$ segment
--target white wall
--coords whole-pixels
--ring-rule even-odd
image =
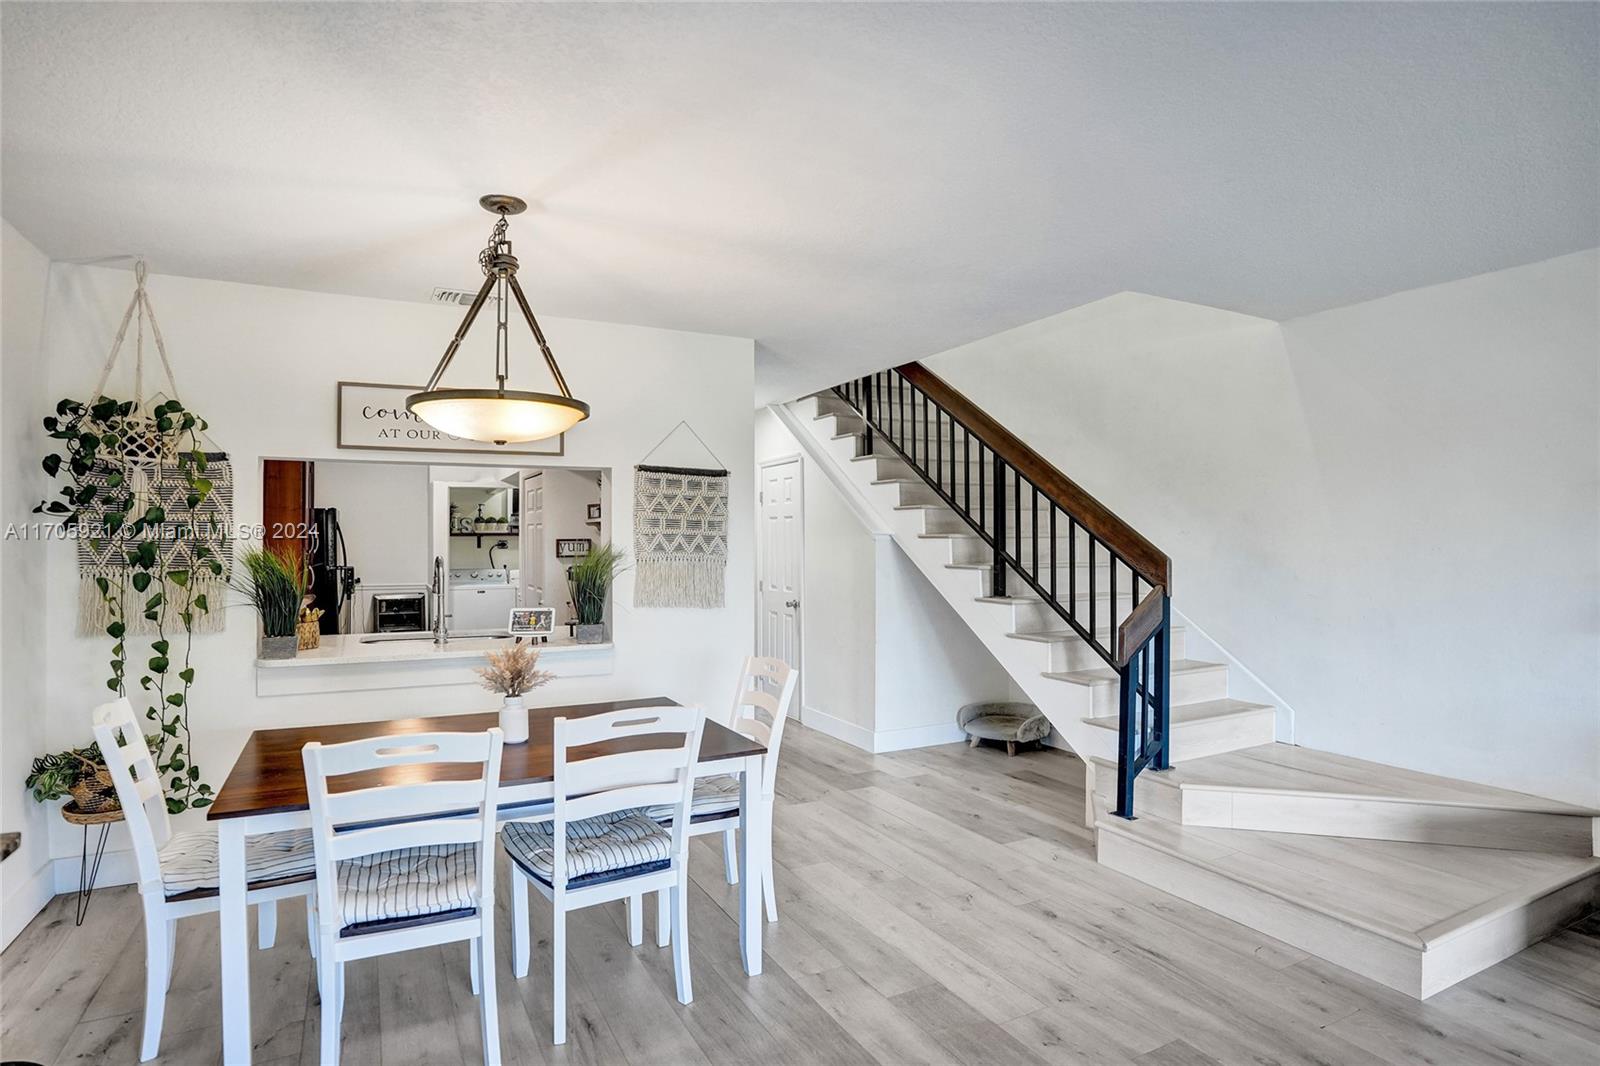
[[[957,708],[968,701],[1022,698],[1006,673],[887,534],[873,536],[816,462],[804,457],[803,474],[805,552],[801,616],[803,653],[802,716],[805,724],[870,750],[890,750],[960,740],[954,721]],[[756,461],[800,454],[801,444],[769,409],[756,415]]]
[[[315,506],[336,507],[350,562],[363,585],[427,583],[431,577],[428,466],[420,464],[318,461],[315,465]]]
[[[557,607],[557,624],[562,625],[574,617],[566,582],[566,569],[575,560],[557,558],[557,539],[588,539],[598,547],[603,540],[601,530],[587,524],[587,505],[601,500],[595,472],[549,469],[544,472],[544,513],[545,529],[543,559],[546,603]],[[736,591],[730,586],[727,591],[730,597]]]
[[[875,541],[813,461],[802,458],[804,560],[800,620],[804,666],[801,692],[802,716],[808,725],[857,741],[873,732],[875,695]],[[762,409],[755,416],[757,462],[801,455],[801,446],[770,410]],[[747,597],[756,595],[756,579],[752,578]]]
[[[30,510],[50,492],[49,479],[43,474],[40,419],[52,411],[54,399],[47,389],[41,349],[41,328],[49,260],[9,223],[0,223],[0,514],[20,535],[0,540],[0,831],[22,833],[20,849],[0,863],[0,946],[8,944],[55,891],[49,875],[49,826],[54,814],[34,801],[22,787],[33,757],[48,750],[47,721],[41,710],[50,666],[44,632],[39,623],[38,605],[44,601],[46,544],[23,536],[27,523],[39,519]]]
[[[460,309],[153,275],[149,287],[187,404],[210,420],[212,438],[233,457],[238,521],[254,524],[261,519],[260,459],[264,456],[358,461],[384,453],[340,453],[335,445],[335,383],[339,380],[412,382],[423,379],[458,323]],[[753,342],[744,339],[552,318],[541,321],[575,394],[592,404],[593,416],[567,435],[565,457],[540,460],[540,466],[631,467],[678,419],[686,417],[735,470],[752,469]],[[719,610],[634,610],[631,573],[621,575],[614,598],[615,670],[610,676],[559,679],[529,699],[535,706],[604,698],[662,695],[719,708],[753,638],[751,599],[738,593],[753,584],[753,490],[748,477],[732,481],[727,607]],[[493,697],[470,686],[260,699],[254,695],[255,627],[243,608],[234,608],[226,632],[196,639],[193,707],[198,756],[207,780],[218,787],[251,729],[485,709]],[[57,266],[48,309],[49,395],[80,394],[89,389],[133,282],[128,271]],[[48,721],[52,744],[87,737],[89,708],[104,697],[104,641],[74,634],[74,562],[70,546],[52,545],[44,594],[45,628],[53,663],[47,700],[35,711]],[[490,374],[492,329],[470,337],[446,382],[465,384]],[[538,388],[545,380],[530,343],[514,351],[512,382]],[[631,506],[614,510],[613,525],[620,542],[632,543]],[[55,856],[76,855],[77,839],[61,825],[53,839]],[[459,466],[461,455],[409,455]],[[120,374],[113,387],[127,391],[127,378]]]
[[[925,361],[1173,556],[1175,605],[1294,708],[1293,741],[1309,746],[1580,802],[1596,803],[1600,758],[1600,357],[1596,357],[1599,254],[1591,251],[1330,311],[1281,324],[1130,292],[950,351]]]

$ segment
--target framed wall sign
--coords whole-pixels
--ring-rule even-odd
[[[519,636],[548,636],[553,634],[555,621],[553,608],[547,607],[512,608],[510,615],[508,629],[511,634]]]
[[[587,521],[596,522],[601,520],[601,504],[597,503],[592,503],[587,505]]]
[[[557,539],[556,544],[556,558],[577,558],[585,556],[592,550],[592,541],[587,538],[576,538],[572,539]]]
[[[498,455],[558,456],[564,454],[564,434],[545,440],[504,446],[452,436],[436,429],[409,412],[405,405],[407,396],[420,390],[416,386],[340,381],[337,386],[337,447],[342,449],[472,453]]]

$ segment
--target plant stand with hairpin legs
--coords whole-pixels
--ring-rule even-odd
[[[82,851],[80,861],[80,881],[77,891],[75,905],[75,926],[82,926],[90,905],[111,825],[124,819],[121,809],[93,812],[82,812],[74,801],[69,800],[61,809],[62,816],[68,823],[81,826],[83,833]],[[91,862],[90,856],[89,837],[91,826],[99,826],[99,832]]]

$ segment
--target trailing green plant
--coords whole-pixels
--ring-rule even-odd
[[[305,573],[298,561],[273,546],[248,550],[241,556],[235,569],[233,585],[255,609],[261,618],[264,634],[269,637],[293,637],[307,587]]]
[[[188,702],[195,675],[190,656],[196,620],[212,609],[206,593],[197,589],[190,563],[220,579],[225,568],[216,551],[196,537],[183,567],[169,569],[160,547],[165,537],[194,534],[195,515],[216,487],[206,475],[208,460],[199,437],[208,424],[175,400],[165,400],[147,411],[134,402],[102,397],[89,403],[63,398],[42,425],[59,449],[43,456],[42,467],[52,478],[66,476],[57,500],[42,501],[33,511],[59,517],[67,530],[88,540],[97,552],[110,542],[127,565],[115,577],[97,576],[94,581],[104,609],[104,632],[112,641],[108,690],[126,696],[131,633],[129,606],[155,629],[138,683],[147,701],[145,716],[159,727],[152,753],[164,781],[167,808],[174,813],[211,804],[212,790],[193,761]],[[170,515],[158,499],[144,499],[127,480],[126,463],[171,454],[188,487],[182,512]],[[183,633],[182,666],[173,672],[174,652],[168,629],[174,610]]]
[[[569,592],[579,624],[590,625],[602,623],[611,586],[617,574],[625,568],[626,552],[608,542],[591,550],[568,569]]]

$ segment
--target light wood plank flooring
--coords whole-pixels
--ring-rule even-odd
[[[519,983],[508,973],[509,915],[502,904],[500,997],[507,1062],[635,1064],[722,1063],[1135,1063],[1143,1066],[1220,1063],[1590,1063],[1600,1042],[1600,921],[1590,920],[1421,1003],[1099,866],[1083,823],[1081,764],[1059,751],[1020,755],[954,746],[873,757],[806,729],[790,727],[780,774],[775,846],[781,922],[767,926],[766,973],[747,979],[738,964],[735,890],[723,883],[716,839],[696,841],[690,921],[695,1003],[676,1004],[669,951],[627,947],[620,905],[572,916],[569,1045],[550,1047],[548,919],[536,896],[533,974]],[[50,1063],[132,1063],[137,1060],[143,957],[139,910],[132,888],[102,891],[82,929],[72,927],[70,897],[58,897],[0,957],[0,1058]],[[354,1066],[444,1066],[482,1061],[464,946],[351,964],[345,1013],[343,1061]],[[252,954],[257,1064],[315,1063],[318,1044],[317,1001],[299,905],[283,906],[276,948]],[[160,1062],[212,1064],[220,1059],[216,922],[182,921]]]

